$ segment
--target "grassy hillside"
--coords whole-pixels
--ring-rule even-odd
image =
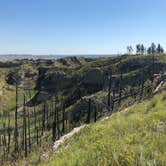
[[[94,124],[89,125],[76,134],[62,146],[59,149],[50,160],[40,165],[47,166],[80,165],[111,165],[116,166],[124,165],[122,166],[135,165],[166,165],[166,99],[166,90],[158,94],[150,100],[144,101],[143,103],[135,105],[124,111],[119,113],[116,113],[111,117],[103,121],[100,121]]]
[[[131,55],[124,55],[116,57],[91,59],[72,57],[55,60],[19,60],[17,64],[1,64],[0,69],[3,73],[0,78],[0,88],[1,92],[0,99],[1,110],[0,125],[1,137],[7,140],[7,144],[2,140],[3,145],[0,152],[1,160],[4,165],[10,164],[14,160],[19,163],[25,157],[28,149],[28,158],[25,158],[29,165],[37,165],[41,160],[44,153],[52,149],[53,139],[53,129],[57,130],[54,140],[67,133],[74,127],[88,122],[87,119],[92,122],[94,121],[95,109],[96,111],[96,119],[100,119],[101,117],[125,108],[134,103],[138,102],[144,98],[150,97],[152,92],[160,82],[166,67],[166,55],[155,55],[155,77],[153,83],[151,82],[153,73],[152,56],[140,55],[141,56]],[[126,141],[132,137],[141,138],[138,131],[135,136],[130,130],[130,116],[124,115],[125,119],[120,113],[121,116],[107,122],[100,122],[95,125],[91,125],[75,136],[68,144],[74,145],[65,151],[62,147],[62,153],[58,153],[55,157],[56,161],[50,161],[51,165],[66,165],[77,165],[77,161],[82,165],[89,165],[91,157],[100,165],[105,161],[107,165],[111,161],[122,163],[122,159],[126,165],[130,164],[136,160],[135,148],[133,153],[132,150],[126,152],[128,157],[124,158],[122,148],[129,149]],[[19,153],[13,153],[14,147],[14,129],[15,121],[14,117],[15,109],[15,86],[12,77],[18,78],[19,84],[19,94],[18,129]],[[139,127],[139,122],[143,123],[145,112],[139,114],[141,120],[134,124],[138,113],[134,111],[133,116],[133,126]],[[25,108],[26,114],[23,113],[23,94],[26,93],[28,103]],[[110,83],[109,77],[112,73],[110,98],[108,96],[108,91]],[[91,116],[88,115],[89,105],[91,100]],[[28,137],[24,132],[28,125]],[[28,88],[32,89],[30,95],[28,91],[23,91]],[[140,91],[143,86],[147,89]],[[108,99],[110,99],[110,105],[108,107]],[[27,122],[22,119],[26,116]],[[118,144],[123,143],[123,148]],[[127,132],[132,133],[129,137]],[[143,106],[138,106],[145,110]],[[28,139],[28,144],[24,145]],[[110,146],[115,148],[110,150]],[[8,65],[11,67],[2,67]],[[126,98],[127,94],[131,94]],[[62,163],[61,158],[64,159]],[[134,108],[135,111],[138,109]],[[96,163],[91,164],[96,165]]]
[[[123,75],[123,87],[130,86],[136,86],[140,80],[140,69],[144,69],[144,81],[151,79],[153,68],[153,56],[149,55],[125,55],[121,56],[104,58],[98,58],[88,61],[84,62],[81,66],[73,65],[68,66],[64,65],[58,65],[59,62],[54,63],[57,65],[48,66],[50,68],[40,67],[39,78],[36,85],[36,89],[40,92],[36,97],[36,101],[43,102],[37,98],[41,98],[40,91],[44,91],[48,92],[51,96],[57,95],[61,95],[65,97],[69,97],[74,96],[76,100],[80,99],[80,95],[83,96],[89,95],[97,92],[103,89],[104,86],[108,86],[104,83],[108,82],[108,75],[112,73],[113,79],[112,83],[117,89],[118,79],[122,71]],[[162,55],[155,55],[154,61],[155,65],[154,69],[155,73],[159,73],[166,70],[166,54]],[[70,59],[63,59],[69,63],[70,63]],[[78,96],[78,90],[81,93]]]

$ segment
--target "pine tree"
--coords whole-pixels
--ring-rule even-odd
[[[140,49],[141,54],[145,54],[146,49],[143,44],[141,44]]]
[[[159,43],[156,50],[158,54],[160,54],[164,53],[164,49],[163,48]]]
[[[133,50],[132,46],[127,46],[127,52],[130,56],[133,52]]]
[[[141,46],[142,45],[138,44],[136,46],[136,53],[138,56],[141,52]]]
[[[151,45],[151,50],[152,54],[155,54],[156,52],[156,46],[153,42]]]

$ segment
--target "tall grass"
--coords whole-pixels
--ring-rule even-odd
[[[47,166],[80,165],[96,166],[97,165],[128,166],[138,165],[142,166],[147,165],[159,165],[163,166],[166,165],[166,99],[166,90],[153,98],[149,101],[145,101],[142,103],[131,107],[127,110],[123,112],[115,114],[107,120],[98,122],[90,125],[83,129],[78,133],[76,134],[62,146],[59,149],[53,156],[50,160],[41,165]]]

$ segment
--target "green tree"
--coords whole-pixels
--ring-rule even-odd
[[[127,46],[127,52],[129,55],[133,54],[133,50],[132,46]]]
[[[159,44],[158,45],[156,51],[159,55],[160,54],[164,53],[164,51],[163,47]]]
[[[141,46],[142,45],[138,44],[136,46],[136,53],[137,55],[141,54]]]
[[[145,46],[142,44],[140,46],[140,50],[141,54],[145,54],[146,50]]]
[[[152,50],[150,46],[147,50],[147,54],[152,54]]]
[[[155,54],[156,52],[156,47],[155,43],[152,43],[151,46],[151,50],[152,54]]]

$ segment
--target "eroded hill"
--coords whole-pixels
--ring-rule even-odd
[[[165,53],[161,55],[128,55],[106,58],[96,58],[92,59],[80,57],[70,57],[54,60],[26,60],[17,60],[10,62],[2,62],[0,67],[1,73],[0,82],[1,80],[1,94],[0,98],[1,110],[1,115],[0,132],[2,139],[0,142],[3,150],[0,154],[3,158],[2,162],[6,164],[6,160],[10,161],[14,159],[19,159],[36,154],[36,150],[41,152],[36,157],[38,158],[44,150],[50,148],[53,142],[65,134],[71,131],[72,128],[87,123],[98,120],[102,117],[110,115],[115,112],[119,111],[143,100],[152,97],[155,90],[166,78],[166,58]],[[18,86],[18,100],[16,100],[16,82]],[[17,125],[18,135],[15,134],[17,121]],[[18,107],[17,111],[16,110],[16,102]],[[18,149],[16,151],[15,149],[16,144]],[[18,138],[18,144],[15,143]],[[16,111],[19,115],[16,116]]]

